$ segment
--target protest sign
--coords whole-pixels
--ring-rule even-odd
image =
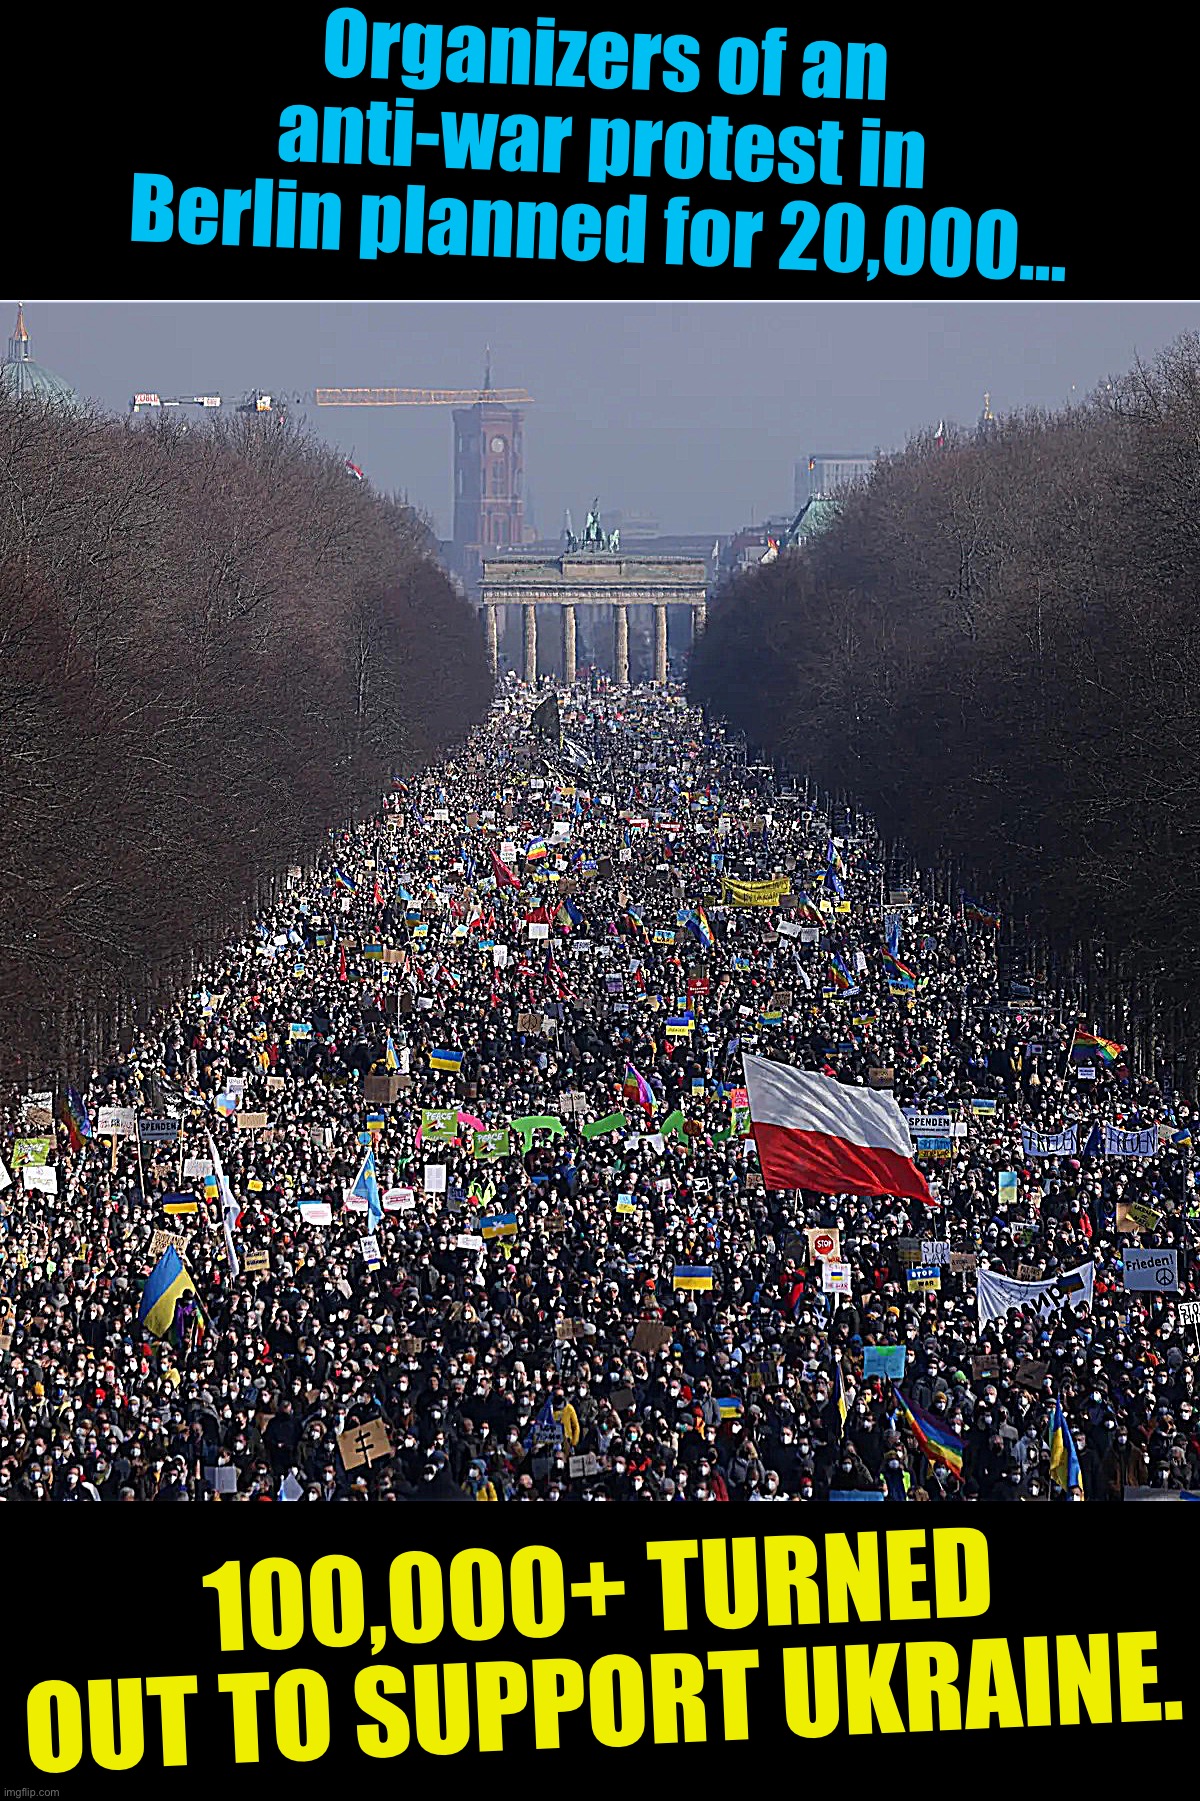
[[[362,1425],[352,1426],[338,1436],[337,1442],[343,1466],[347,1473],[364,1464],[368,1466],[391,1455],[392,1448],[384,1421],[377,1418]]]
[[[1122,1251],[1124,1288],[1128,1291],[1149,1292],[1179,1291],[1178,1252],[1174,1249],[1128,1248]]]

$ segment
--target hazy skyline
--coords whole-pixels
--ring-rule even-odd
[[[228,404],[252,388],[287,396],[326,386],[469,387],[481,383],[487,344],[496,386],[526,386],[536,398],[526,418],[527,511],[544,537],[557,535],[567,506],[578,520],[595,494],[605,509],[653,516],[664,532],[728,532],[791,508],[793,463],[814,452],[890,450],[940,419],[968,424],[978,416],[986,389],[998,414],[1028,406],[1059,407],[1200,324],[1200,308],[1184,303],[764,303],[106,302],[25,301],[34,357],[106,410],[124,413],[135,390],[169,395],[220,393]],[[342,449],[378,488],[403,490],[450,536],[451,426],[448,408],[320,409],[302,408],[321,436]],[[0,301],[0,335],[7,340],[18,303]]]

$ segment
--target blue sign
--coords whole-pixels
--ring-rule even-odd
[[[871,1346],[864,1349],[863,1375],[865,1379],[876,1377],[898,1381],[903,1378],[907,1359],[906,1349],[901,1346]]]

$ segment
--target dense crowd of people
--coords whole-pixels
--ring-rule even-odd
[[[0,1256],[4,1300],[0,1496],[13,1500],[820,1500],[846,1492],[894,1501],[1121,1500],[1129,1490],[1186,1493],[1200,1482],[1194,1256],[1198,1232],[1187,1105],[1161,1068],[1137,1072],[1114,1039],[1117,1022],[1079,1018],[1072,995],[1001,978],[997,952],[1008,923],[936,891],[928,872],[890,870],[870,821],[823,812],[791,782],[776,782],[668,689],[575,686],[555,698],[510,683],[463,753],[391,793],[371,822],[333,834],[315,868],[289,871],[285,900],[207,970],[171,1014],[125,1035],[105,1066],[14,1094],[6,1109]],[[891,1093],[909,1113],[933,1202],[765,1190],[746,1109],[743,1051]],[[144,1283],[172,1248],[193,1284],[161,1336],[141,1322]],[[1173,1251],[1179,1287],[1127,1288],[1124,1251]],[[1158,1129],[1154,1155],[1104,1154],[1095,1125]],[[1056,1419],[1074,1442],[1068,1482],[1052,1468]],[[916,1418],[961,1448],[961,1464],[933,1457]],[[1029,1139],[1080,1122],[1074,1155]],[[359,1175],[370,1152],[383,1204],[376,1225]],[[239,1210],[227,1241],[213,1149]],[[980,1299],[989,1277],[1011,1281],[999,1308]],[[1104,1048],[1080,1059],[1077,1031]]]

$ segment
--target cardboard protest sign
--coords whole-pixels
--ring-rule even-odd
[[[1162,1213],[1143,1203],[1118,1201],[1116,1208],[1116,1224],[1118,1233],[1130,1232],[1153,1231],[1158,1225],[1162,1217]]]
[[[368,1422],[364,1425],[352,1426],[338,1436],[337,1442],[343,1466],[347,1473],[355,1468],[381,1461],[392,1454],[392,1448],[384,1421],[378,1418]]]
[[[641,1320],[635,1329],[633,1349],[652,1356],[664,1345],[669,1344],[672,1338],[671,1329],[660,1321]]]
[[[176,1234],[157,1227],[152,1234],[148,1254],[150,1258],[156,1261],[167,1248],[174,1248],[182,1258],[186,1255],[188,1248],[188,1238],[184,1235]]]
[[[244,1254],[242,1261],[242,1266],[244,1271],[251,1274],[266,1273],[270,1270],[270,1257],[268,1251],[251,1251]]]
[[[805,1229],[810,1259],[817,1261],[829,1259],[841,1260],[840,1228],[814,1227]]]
[[[268,1123],[268,1115],[264,1112],[237,1112],[236,1117],[236,1125],[243,1130],[260,1130],[266,1127]]]

